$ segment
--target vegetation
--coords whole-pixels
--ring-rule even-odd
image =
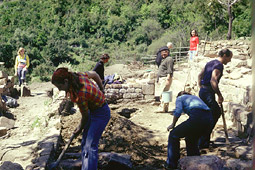
[[[77,71],[83,71],[92,69],[101,54],[108,53],[111,57],[110,64],[116,62],[131,60],[138,60],[146,54],[155,54],[156,50],[170,41],[177,45],[188,46],[189,36],[190,29],[197,29],[201,40],[207,36],[212,40],[227,39],[228,23],[229,18],[227,8],[219,3],[217,0],[115,0],[24,0],[6,1],[0,2],[0,61],[5,62],[5,67],[10,68],[10,72],[14,72],[13,69],[16,54],[19,47],[24,47],[31,60],[30,76],[38,77],[42,80],[48,80],[55,67],[62,63],[68,63],[74,66]],[[240,0],[232,6],[232,11],[235,16],[233,23],[232,38],[247,37],[251,37],[251,9],[249,0]]]

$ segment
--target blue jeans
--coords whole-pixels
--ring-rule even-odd
[[[81,143],[82,149],[82,170],[97,170],[98,158],[98,147],[99,141],[104,130],[106,126],[110,119],[110,110],[107,103],[102,106],[94,111],[89,112],[89,117],[88,122],[85,126],[83,131],[82,144]]]
[[[187,154],[187,156],[191,156],[200,155],[199,149],[198,146],[198,141],[200,137],[203,134],[211,127],[212,121],[212,115],[210,111],[208,111],[200,109],[192,109],[189,116],[189,119],[185,121],[176,127],[170,132],[168,140],[168,145],[167,162],[166,160],[167,165],[171,168],[177,168],[179,157],[180,159],[180,138],[185,138]]]
[[[25,71],[22,67],[18,67],[17,71],[19,80],[19,85],[21,85],[25,79],[26,78],[27,68]]]
[[[210,140],[210,136],[218,120],[221,115],[220,107],[219,106],[215,99],[215,92],[209,89],[201,88],[199,92],[199,96],[207,105],[211,110],[213,118],[213,124],[211,129],[204,135],[200,138],[199,143],[199,147],[201,148],[205,147],[209,147]]]
[[[196,53],[196,51],[189,51],[189,60],[192,61]]]

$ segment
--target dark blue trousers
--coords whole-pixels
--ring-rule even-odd
[[[211,110],[213,118],[213,124],[210,130],[204,135],[200,138],[199,143],[199,148],[209,147],[210,140],[210,136],[218,120],[221,115],[220,107],[219,106],[215,99],[215,92],[209,89],[207,89],[201,88],[199,92],[199,96],[207,105]]]
[[[180,159],[180,138],[185,138],[187,154],[189,156],[200,155],[199,149],[198,146],[198,141],[201,136],[207,131],[211,128],[212,122],[212,115],[210,111],[208,111],[200,109],[192,109],[188,120],[184,121],[184,122],[177,126],[170,132],[168,140],[168,149],[167,162],[166,160],[167,165],[171,168],[177,168],[179,157]]]
[[[106,126],[110,119],[110,110],[108,106],[108,104],[104,104],[103,106],[94,111],[89,112],[89,117],[88,122],[85,126],[83,131],[82,144],[81,143],[82,149],[82,170],[97,170],[98,158],[98,147],[99,141],[104,130]]]

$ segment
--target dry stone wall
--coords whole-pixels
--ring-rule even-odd
[[[105,88],[105,92],[106,97],[108,100],[108,102],[116,102],[124,99],[125,100],[129,100],[150,99],[154,99],[155,81],[155,74],[154,72],[150,72],[144,74],[143,78],[139,79],[132,78],[125,80],[127,81],[123,84],[107,84]]]

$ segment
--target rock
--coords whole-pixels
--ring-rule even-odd
[[[9,119],[5,117],[0,117],[0,127],[7,127],[5,128],[10,129],[14,127],[15,121],[11,119]]]
[[[21,165],[17,163],[13,163],[9,161],[5,161],[0,167],[0,170],[24,170]]]
[[[23,86],[22,84],[21,89],[21,96],[23,97],[32,95],[31,94],[31,93],[30,89],[26,86]]]
[[[224,161],[222,160],[218,157],[213,155],[208,155],[210,156],[188,156],[183,158],[179,160],[179,168],[183,170],[199,170],[203,169],[210,170],[220,170],[222,169],[224,165]]]
[[[131,169],[133,166],[131,160],[131,156],[129,155],[116,153],[110,152],[112,153],[105,152],[101,152],[103,153],[99,153],[99,168],[107,169],[112,170],[120,170],[118,169],[125,170],[131,170]]]
[[[7,128],[5,127],[0,127],[0,137],[1,137],[7,134]]]
[[[242,170],[246,170],[251,169],[252,165],[252,161],[244,161],[237,159],[229,159],[227,160],[226,161],[226,166],[227,168],[233,170],[231,169],[235,170],[234,169]]]

